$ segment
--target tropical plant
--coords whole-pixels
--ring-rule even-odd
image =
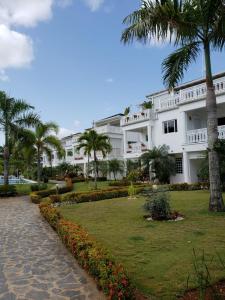
[[[31,127],[35,125],[40,121],[38,115],[31,111],[35,108],[23,100],[18,100],[10,97],[4,92],[0,90],[0,126],[2,127],[4,134],[4,152],[3,156],[4,164],[4,184],[8,186],[9,168],[9,162],[11,154],[10,143],[10,139],[16,140],[19,133],[22,129],[27,127]]]
[[[78,140],[79,144],[77,148],[78,150],[83,149],[84,149],[84,154],[88,156],[88,172],[89,170],[89,160],[92,153],[93,153],[94,168],[95,188],[96,189],[97,189],[97,185],[98,165],[98,161],[97,154],[99,151],[102,155],[104,159],[105,158],[107,154],[111,152],[112,149],[109,138],[108,136],[102,134],[98,134],[94,129],[92,129],[83,133]]]
[[[129,115],[130,111],[130,107],[126,107],[124,111],[124,115],[127,116]]]
[[[35,126],[35,130],[34,131],[30,131],[30,137],[32,145],[34,146],[36,150],[37,160],[37,174],[38,184],[40,184],[42,172],[42,160],[43,154],[45,154],[50,162],[51,164],[53,150],[55,150],[57,154],[58,157],[61,158],[65,155],[65,153],[60,141],[55,134],[59,133],[58,132],[58,126],[56,123],[52,122],[42,123],[41,122]]]
[[[214,146],[218,139],[218,133],[217,108],[215,90],[213,82],[211,58],[211,50],[216,50],[220,51],[224,50],[225,40],[225,9],[224,0],[142,0],[140,9],[134,12],[125,18],[124,23],[128,26],[124,31],[122,35],[122,42],[127,43],[137,40],[146,43],[155,39],[165,42],[169,42],[179,48],[165,59],[162,66],[164,74],[164,82],[169,88],[173,88],[183,78],[184,73],[192,62],[196,60],[202,49],[203,50],[205,61],[207,94],[206,99],[208,143],[209,170],[210,186],[210,196],[209,209],[212,211],[224,211],[224,204],[222,196],[219,168],[219,158]]]
[[[150,193],[149,193],[144,206],[145,210],[148,212],[153,220],[166,220],[170,219],[171,213],[170,205],[169,200],[170,200],[169,195],[166,191],[162,190],[158,190]]]
[[[124,170],[124,166],[123,162],[117,159],[111,159],[113,160],[109,160],[108,163],[109,172],[113,174],[114,179],[116,182],[117,178],[118,173],[122,174]]]
[[[169,146],[165,145],[164,145],[157,147],[153,147],[153,149],[149,150],[143,154],[142,154],[141,158],[142,164],[148,174],[149,171],[149,177],[151,177],[150,174],[151,173],[155,174],[154,178],[151,179],[157,179],[162,183],[168,183],[169,181],[170,176],[175,174],[175,161],[173,157],[169,155]]]
[[[150,109],[152,109],[153,106],[152,101],[145,101],[140,105],[143,110]]]
[[[141,162],[138,158],[138,160],[132,160],[130,159],[126,161],[126,175],[128,175],[131,171],[140,170],[141,170]]]

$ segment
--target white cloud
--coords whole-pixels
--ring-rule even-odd
[[[29,27],[37,25],[38,22],[47,20],[52,17],[52,12],[53,0],[0,0],[0,23],[10,26],[11,25],[20,25]]]
[[[114,81],[114,79],[112,78],[108,78],[104,81],[106,81],[106,83],[113,83]]]
[[[104,0],[83,0],[86,4],[93,12],[98,10],[104,2]]]
[[[65,128],[61,128],[60,127],[59,132],[57,135],[59,139],[60,137],[60,139],[64,137],[68,136],[74,133],[72,130]]]
[[[75,129],[80,129],[81,125],[81,122],[79,120],[75,120],[73,124]]]
[[[70,6],[73,2],[73,0],[56,0],[56,3],[61,7],[65,7]]]
[[[3,82],[9,81],[9,77],[8,76],[5,72],[5,70],[0,70],[0,81],[5,81]]]
[[[13,67],[18,68],[26,66],[28,66],[33,59],[34,57],[32,44],[32,40],[30,38],[23,34],[17,32],[10,29],[6,26],[4,25],[0,25],[0,69],[2,70]]]

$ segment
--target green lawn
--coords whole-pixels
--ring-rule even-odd
[[[185,220],[178,222],[150,222],[143,219],[143,208],[144,198],[139,198],[133,201],[125,198],[86,203],[61,208],[61,211],[66,218],[80,224],[84,227],[115,257],[117,261],[123,263],[130,277],[139,289],[143,291],[146,295],[154,295],[158,299],[175,299],[177,294],[181,292],[186,288],[186,284],[189,273],[193,275],[193,247],[199,254],[203,249],[207,257],[214,255],[217,251],[225,259],[225,213],[216,214],[207,212],[209,194],[205,191],[195,191],[193,192],[171,192],[171,204],[173,209],[177,210],[185,215]],[[214,280],[225,277],[225,271],[218,270],[218,263],[212,263],[211,267]]]
[[[88,181],[90,182],[83,182],[75,183],[73,186],[73,190],[77,192],[82,192],[94,190],[94,182],[92,181]],[[105,189],[109,187],[109,181],[101,181],[103,182],[98,182],[97,185],[98,189]]]

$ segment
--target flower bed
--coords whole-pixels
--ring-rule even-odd
[[[134,290],[126,273],[123,267],[115,262],[106,251],[102,249],[92,237],[80,226],[74,223],[65,220],[59,212],[58,209],[53,207],[49,204],[39,204],[40,210],[43,216],[57,232],[64,243],[68,248],[81,266],[94,278],[97,283],[98,288],[102,290],[107,295],[110,300],[128,300],[134,299]]]

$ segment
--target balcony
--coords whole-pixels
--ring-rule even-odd
[[[153,110],[149,109],[145,110],[144,110],[141,112],[136,113],[131,115],[125,116],[121,119],[121,126],[124,126],[132,124],[149,120],[154,120],[155,118],[155,114]]]
[[[186,137],[187,141],[187,144],[192,144],[207,143],[207,128],[204,128],[200,129],[187,131]],[[219,139],[225,139],[225,126],[223,125],[218,127]]]
[[[134,144],[128,144],[127,146],[126,153],[129,154],[136,154],[140,153],[140,154],[145,152],[148,151],[148,148],[146,144],[142,143],[136,143]]]
[[[205,83],[203,84],[195,85],[195,86],[178,91],[179,92],[174,92],[174,94],[164,94],[153,97],[153,100],[155,103],[158,102],[158,106],[160,110],[165,110],[174,108],[182,104],[194,101],[205,99],[207,90],[206,89],[206,85]],[[215,92],[217,96],[218,95],[225,93],[225,78],[221,78],[214,81]]]
[[[104,125],[106,126],[96,127],[95,129],[97,133],[102,134],[107,134],[111,133],[118,134],[122,134],[122,129],[120,127],[108,125]]]

